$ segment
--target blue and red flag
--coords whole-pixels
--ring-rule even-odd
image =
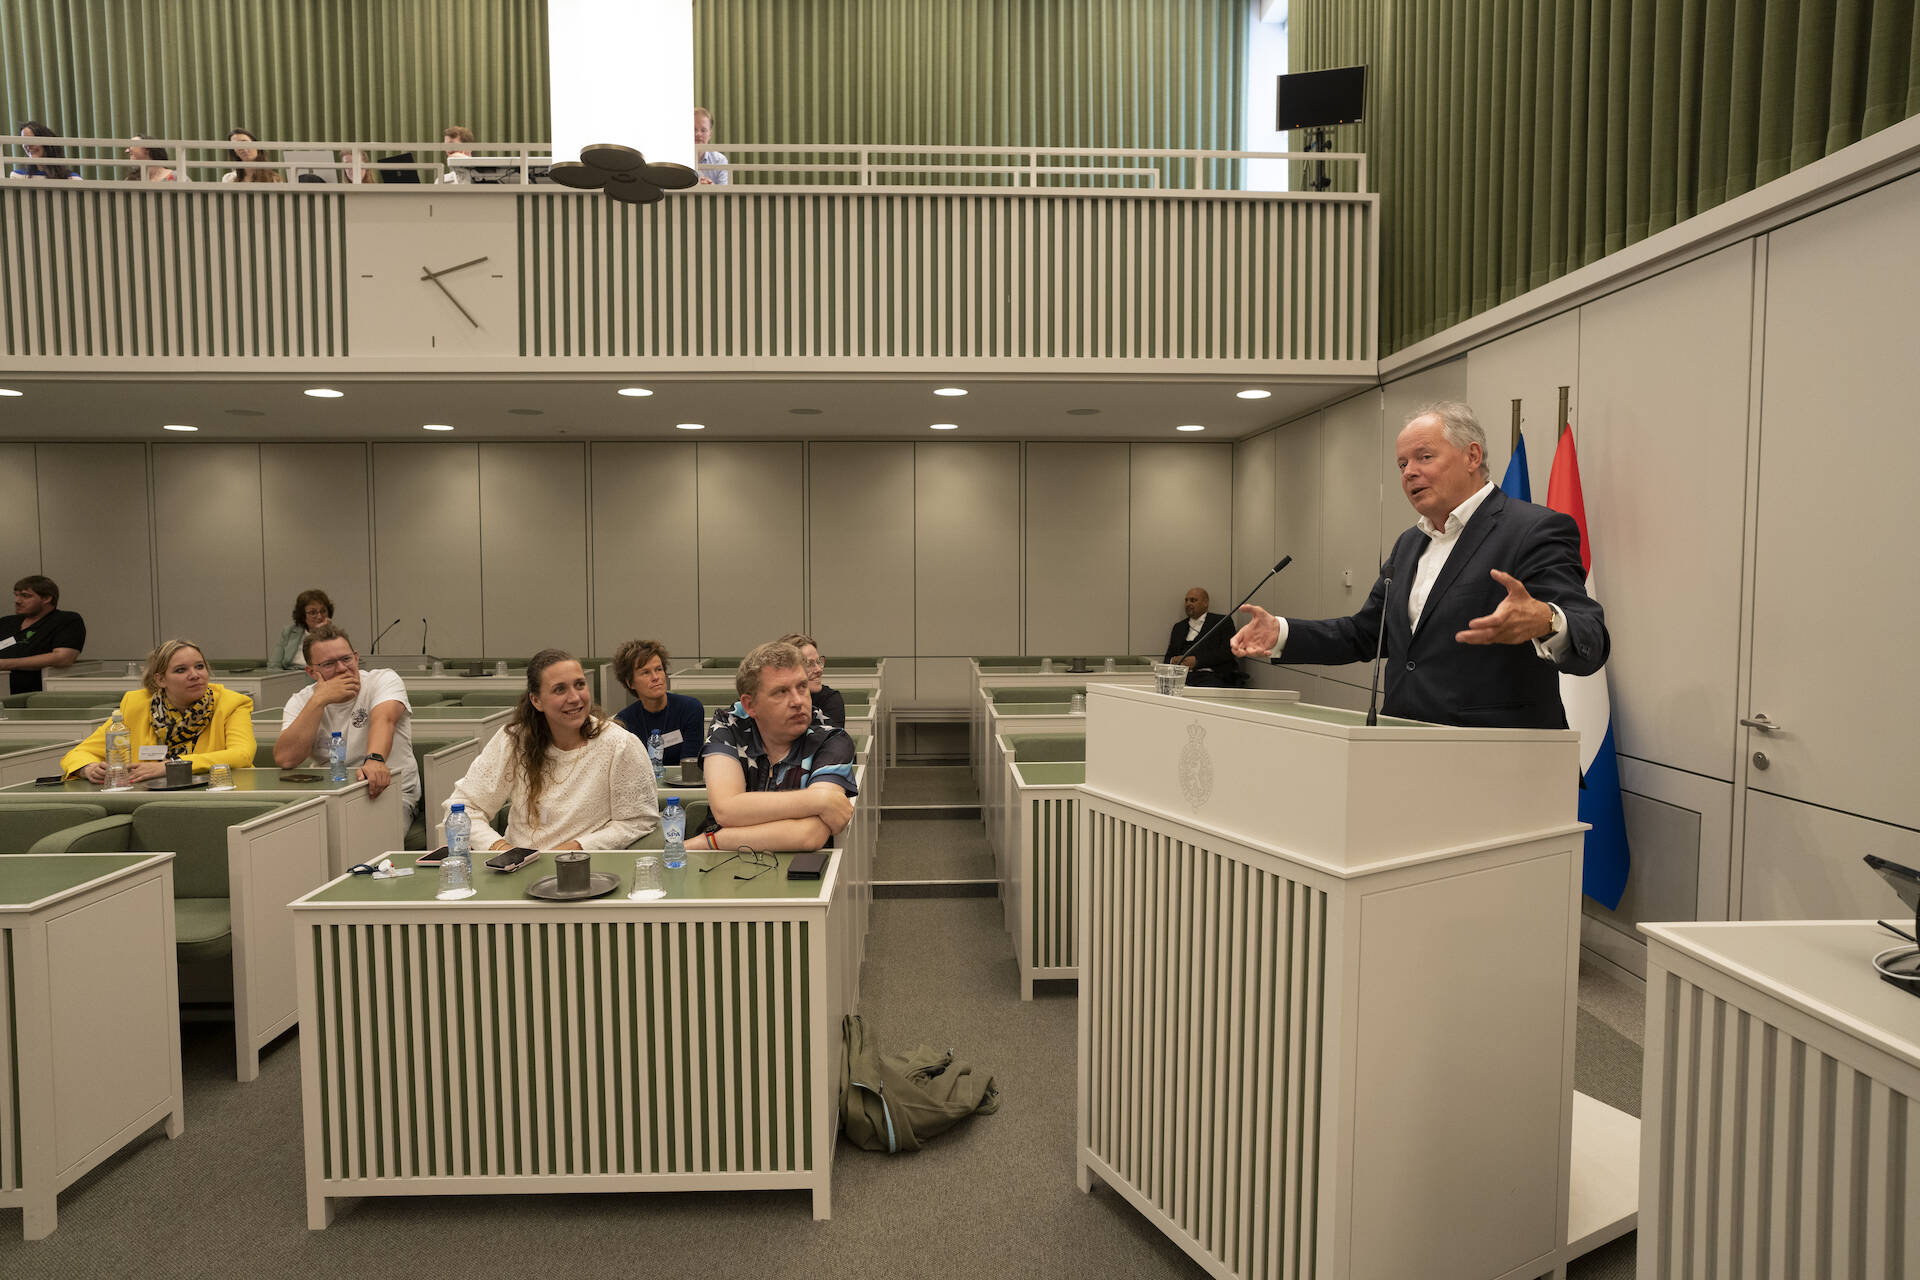
[[[1591,826],[1585,841],[1583,888],[1586,895],[1610,909],[1617,908],[1625,888],[1630,865],[1608,688],[1604,669],[1588,677],[1560,676],[1561,694],[1569,725],[1580,732],[1581,786],[1578,801],[1579,819]],[[1573,435],[1569,428],[1561,433],[1550,476],[1546,506],[1571,517],[1579,527],[1581,554],[1588,594],[1597,598],[1589,533]]]

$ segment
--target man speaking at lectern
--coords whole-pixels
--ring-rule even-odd
[[[1492,485],[1487,468],[1485,435],[1469,406],[1445,401],[1423,409],[1410,418],[1396,441],[1402,487],[1420,520],[1398,538],[1364,606],[1352,617],[1318,620],[1278,618],[1255,605],[1241,610],[1254,616],[1232,639],[1234,654],[1299,664],[1340,664],[1373,660],[1385,618],[1385,714],[1435,723],[1476,727],[1566,728],[1558,676],[1592,674],[1604,664],[1610,647],[1601,606],[1585,593],[1578,529],[1571,517],[1509,498]]]

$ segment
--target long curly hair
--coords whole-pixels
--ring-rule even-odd
[[[555,742],[545,715],[533,706],[532,696],[540,690],[545,670],[563,662],[577,662],[578,658],[564,650],[550,647],[537,653],[528,661],[525,690],[514,707],[504,731],[512,735],[515,745],[513,756],[514,777],[526,780],[526,819],[529,824],[538,823],[540,798],[547,781],[547,751]],[[607,726],[600,707],[594,703],[581,730],[583,739],[594,739]]]

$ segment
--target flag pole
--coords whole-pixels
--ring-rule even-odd
[[[1522,400],[1515,397],[1512,401],[1512,420],[1511,429],[1510,452],[1517,449],[1521,436],[1522,410]]]
[[[1561,385],[1558,389],[1558,405],[1557,434],[1571,431],[1571,427],[1569,415],[1570,403],[1570,385]]]

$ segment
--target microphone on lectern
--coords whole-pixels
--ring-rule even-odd
[[[1290,554],[1282,557],[1269,572],[1233,609],[1221,616],[1220,620],[1197,636],[1180,657],[1184,658],[1192,653],[1195,648],[1223,623],[1230,619],[1269,581],[1291,563],[1292,558]]]
[[[1388,615],[1387,610],[1390,600],[1392,580],[1389,571],[1391,562],[1382,562],[1381,575],[1386,587],[1377,635],[1368,711],[1365,723],[1369,727],[1376,727],[1378,723],[1378,705],[1381,670],[1381,661]]]

